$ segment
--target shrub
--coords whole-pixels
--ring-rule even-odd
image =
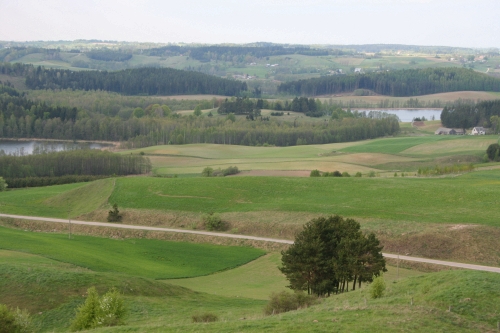
[[[381,298],[383,295],[386,288],[385,280],[384,280],[383,276],[377,276],[373,281],[370,286],[370,294],[372,298]]]
[[[376,176],[375,171],[371,171],[368,173],[368,177],[375,177]]]
[[[500,145],[496,143],[495,144],[491,144],[487,149],[486,154],[487,154],[489,159],[493,161],[498,161],[499,159],[500,149]]]
[[[122,216],[119,212],[117,204],[115,204],[117,203],[113,204],[113,209],[109,211],[108,212],[107,222],[119,222],[122,220]]]
[[[336,172],[335,170],[332,174],[333,177],[342,177],[342,174],[340,172],[336,170]]]
[[[0,192],[5,191],[7,189],[8,185],[2,176],[1,178],[0,176]]]
[[[213,174],[213,168],[209,167],[205,167],[207,168],[204,168],[202,172],[202,176],[207,177],[211,177]]]
[[[15,320],[18,326],[17,333],[25,333],[34,332],[35,330],[33,326],[32,319],[28,311],[24,309],[25,310],[22,310],[18,308],[14,311],[14,314]]]
[[[317,299],[314,297],[306,294],[302,292],[291,293],[289,292],[283,291],[279,293],[275,293],[271,294],[270,299],[264,309],[264,313],[267,315],[277,314],[311,306],[317,303]]]
[[[347,172],[342,172],[341,176],[344,177],[350,177],[350,174]]]
[[[237,166],[231,166],[223,170],[222,171],[223,175],[225,176],[237,174],[239,173],[239,170]]]
[[[192,321],[196,323],[197,322],[213,322],[218,321],[218,316],[212,313],[206,313],[202,314],[197,314],[192,316]]]
[[[106,326],[113,326],[123,324],[123,320],[126,314],[126,309],[122,298],[118,291],[114,288],[110,290],[100,298],[95,287],[92,287],[87,290],[87,297],[85,303],[77,309],[77,313],[70,327],[71,331],[77,331],[91,329]]]
[[[357,172],[354,177],[362,177],[362,173],[361,172]]]
[[[223,231],[227,229],[227,224],[223,221],[222,220],[219,215],[212,212],[209,213],[203,217],[204,226],[206,230],[213,231]]]
[[[310,173],[310,177],[320,177],[321,175],[319,170],[315,169],[314,171],[313,169]]]
[[[20,327],[19,326],[16,321],[16,317],[15,317],[14,313],[11,312],[6,305],[0,304],[0,333],[9,333],[18,331]]]

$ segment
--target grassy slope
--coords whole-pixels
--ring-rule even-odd
[[[114,179],[106,179],[88,183],[80,183],[57,186],[53,186],[33,188],[27,191],[20,189],[0,193],[1,197],[0,211],[15,214],[24,214],[28,212],[32,215],[64,218],[77,216],[86,213],[90,212],[103,206],[107,206],[107,200],[113,189],[114,183]]]
[[[478,181],[469,177],[463,178],[450,177],[435,179],[403,178],[303,178],[246,177],[227,177],[223,178],[185,178],[171,179],[137,178],[118,179],[115,190],[110,200],[125,208],[188,211],[197,212],[201,211],[234,212],[269,211],[311,212],[319,214],[340,214],[348,216],[422,222],[449,223],[474,223],[498,226],[497,210],[490,208],[498,206],[497,191],[498,181]],[[499,170],[476,173],[500,175]],[[450,206],[455,207],[454,214],[450,214]],[[457,188],[464,188],[468,191],[457,191]],[[477,216],[477,211],[481,211],[481,218]]]
[[[151,158],[155,174],[200,174],[204,167],[223,168],[234,165],[241,170],[308,170],[317,169],[331,172],[337,170],[354,173],[359,171],[363,173],[376,169],[391,170],[417,171],[419,163],[443,164],[449,156],[453,161],[448,163],[458,163],[457,156],[464,155],[470,156],[474,161],[483,156],[488,145],[495,142],[498,138],[491,136],[476,137],[468,136],[442,136],[428,135],[428,129],[416,132],[427,135],[410,137],[387,138],[346,143],[287,147],[255,147],[201,144],[157,146],[128,151],[126,153],[136,153],[143,152]],[[408,166],[401,169],[402,164]]]
[[[230,270],[206,276],[193,278],[182,279],[166,280],[167,283],[185,287],[197,291],[218,295],[233,297],[243,297],[267,300],[270,294],[274,292],[279,292],[287,289],[288,282],[284,276],[278,269],[281,264],[281,255],[276,252],[259,258],[249,263]],[[426,274],[422,272],[400,268],[398,273],[396,267],[388,266],[388,272],[385,273],[386,280],[390,281],[411,276],[416,276]]]
[[[98,273],[75,266],[29,254],[0,250],[0,296],[1,302],[13,307],[26,308],[31,312],[38,332],[66,332],[77,307],[84,301],[83,295],[89,287],[96,286],[101,294],[110,288],[115,287],[124,295],[129,314],[126,321],[132,325],[167,325],[172,322],[179,324],[189,324],[193,314],[206,311],[216,311],[220,318],[234,321],[241,317],[250,317],[260,314],[263,304],[261,300],[222,297],[197,293],[187,289],[158,281],[126,275],[109,273]]]
[[[383,298],[375,300],[370,299],[366,289],[331,297],[325,300],[319,305],[306,309],[269,317],[257,318],[249,318],[243,321],[227,321],[208,324],[180,324],[173,322],[166,325],[151,325],[144,327],[132,325],[126,328],[102,329],[97,331],[108,332],[116,332],[120,331],[135,332],[146,330],[150,332],[309,332],[397,332],[405,331],[418,332],[463,332],[494,331],[500,306],[497,300],[500,295],[497,285],[500,281],[500,275],[482,272],[458,271],[448,271],[404,279],[394,283],[389,283],[386,294]],[[415,304],[409,305],[412,297]],[[450,305],[452,310],[448,311]]]
[[[141,239],[117,240],[77,235],[70,239],[65,234],[48,234],[27,232],[0,227],[0,248],[36,254],[59,261],[68,263],[100,272],[110,272],[157,279],[189,277],[205,275],[244,264],[264,254],[263,250],[241,247],[228,247],[205,244],[197,244]]]
[[[310,308],[270,317],[264,317],[261,312],[265,302],[239,297],[226,297],[195,292],[163,282],[125,275],[95,272],[41,257],[17,252],[0,251],[0,297],[3,303],[29,309],[33,314],[38,331],[62,332],[66,331],[75,309],[83,300],[82,296],[88,287],[95,285],[101,293],[115,285],[125,296],[126,303],[130,311],[126,326],[96,330],[100,332],[309,332],[345,332],[398,332],[402,331],[423,332],[461,332],[492,331],[495,327],[500,306],[498,302],[500,275],[491,273],[466,271],[449,271],[410,277],[401,269],[401,279],[392,282],[388,278],[388,288],[384,297],[377,300],[369,299],[366,288],[353,292],[331,297]],[[217,314],[221,320],[217,323],[205,324],[191,323],[191,315],[208,311]],[[237,280],[228,279],[228,272],[214,275],[228,282],[229,287],[237,287]],[[244,266],[237,269],[252,275],[256,273]],[[243,282],[240,286],[243,293],[247,290],[248,283]],[[415,305],[409,305],[412,297]]]
[[[339,214],[352,217],[406,221],[442,223],[475,223],[499,227],[497,210],[491,207],[498,207],[497,186],[500,169],[488,171],[477,171],[465,177],[423,178],[304,178],[258,177],[180,178],[171,179],[147,177],[119,178],[109,200],[124,209],[147,209],[161,211],[183,211],[196,213],[213,211],[221,213],[238,212],[308,212],[318,214]],[[51,205],[51,197],[83,185],[65,185],[42,188],[26,189],[0,193],[0,212],[30,215],[39,215],[61,217],[67,216],[67,205]],[[453,214],[450,213],[450,207],[454,207]],[[468,189],[462,191],[456,189]]]

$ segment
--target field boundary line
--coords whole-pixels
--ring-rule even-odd
[[[55,223],[65,223],[69,224],[70,220],[72,225],[82,225],[123,229],[156,231],[191,234],[238,239],[252,240],[286,244],[293,244],[293,241],[289,240],[262,237],[236,234],[230,234],[202,231],[167,228],[131,225],[100,222],[95,222],[44,217],[27,216],[21,215],[4,214],[0,213],[0,217],[34,221],[50,222]],[[439,265],[472,270],[500,273],[500,267],[487,266],[446,261],[408,256],[395,254],[383,253],[383,257],[394,259]]]

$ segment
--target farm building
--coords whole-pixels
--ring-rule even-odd
[[[484,135],[486,134],[486,130],[482,127],[474,127],[471,132],[471,135]]]
[[[456,135],[457,133],[455,129],[450,128],[446,128],[440,127],[435,132],[436,135]],[[463,130],[462,131],[463,133]]]

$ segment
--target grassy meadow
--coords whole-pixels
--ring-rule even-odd
[[[200,276],[235,267],[251,261],[264,254],[262,250],[243,247],[228,247],[205,244],[197,244],[140,239],[134,239],[120,240],[79,235],[73,235],[70,240],[66,234],[56,234],[34,233],[0,227],[0,249],[25,252],[35,254],[59,261],[71,264],[98,272],[109,272],[156,279],[177,278]]]
[[[284,285],[270,284],[262,277],[272,277],[277,259],[275,254],[268,255],[233,270],[207,276],[210,280],[193,279],[160,281],[132,275],[99,272],[36,255],[12,251],[0,250],[0,299],[9,305],[28,309],[32,314],[34,324],[37,332],[66,332],[78,306],[83,303],[86,289],[95,285],[101,294],[114,285],[123,294],[128,313],[125,326],[96,329],[95,332],[307,332],[343,332],[398,332],[402,331],[423,332],[435,331],[472,332],[494,330],[500,309],[498,304],[500,275],[492,273],[465,271],[447,271],[426,274],[400,269],[399,279],[395,278],[393,267],[386,275],[387,288],[384,297],[375,300],[370,298],[367,287],[320,300],[319,304],[308,308],[272,316],[263,316],[265,292],[282,290]],[[208,312],[218,315],[219,321],[212,323],[193,323],[190,316]],[[196,291],[171,284],[176,282],[190,286]],[[253,282],[252,275],[263,276]]]

